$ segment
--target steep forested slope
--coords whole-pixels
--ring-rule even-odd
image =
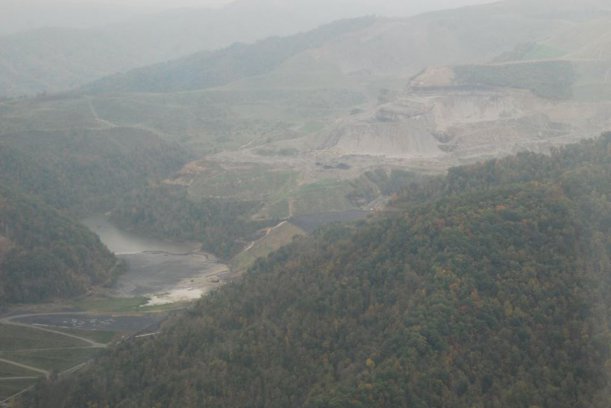
[[[71,296],[83,293],[92,285],[109,283],[118,271],[116,260],[94,234],[84,227],[65,217],[47,205],[33,197],[0,185],[0,307],[6,303],[27,302],[36,302],[59,297]]]
[[[87,406],[142,407],[161,406],[304,407],[608,407],[611,402],[609,383],[611,365],[608,292],[611,282],[611,201],[611,134],[555,153],[550,157],[527,154],[470,167],[453,169],[448,177],[412,187],[395,204],[397,211],[355,227],[334,227],[287,247],[253,267],[243,281],[214,292],[182,316],[167,323],[158,337],[124,342],[87,369],[78,379],[66,379],[44,385],[25,405],[51,407]]]
[[[15,186],[40,197],[48,204],[57,208],[70,209],[79,212],[89,212],[109,209],[120,195],[167,176],[176,171],[187,161],[189,154],[179,146],[165,141],[147,131],[130,128],[111,128],[65,131],[29,131],[0,134],[0,183]]]
[[[36,302],[83,293],[92,286],[108,283],[119,270],[115,268],[116,260],[95,235],[76,222],[75,217],[108,210],[124,195],[170,175],[187,161],[189,154],[177,145],[166,142],[148,131],[115,127],[106,129],[7,132],[0,135],[0,304],[20,302]]]
[[[253,221],[251,217],[261,203],[214,199],[194,200],[189,199],[186,191],[182,186],[160,185],[136,191],[123,197],[112,211],[111,221],[126,229],[137,231],[146,235],[172,240],[201,242],[203,248],[224,259],[228,259],[240,252],[258,230],[273,223],[273,221]]]

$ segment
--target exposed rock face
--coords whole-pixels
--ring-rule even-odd
[[[438,157],[443,153],[438,146],[437,141],[429,130],[432,126],[428,117],[422,116],[414,119],[389,122],[363,121],[334,129],[321,147],[326,148],[341,155],[366,155],[402,158],[417,157]]]
[[[563,144],[588,137],[592,137],[611,126],[611,102],[581,102],[573,100],[551,100],[540,97],[527,90],[509,88],[453,86],[446,80],[450,77],[447,69],[429,70],[412,82],[412,86],[394,100],[374,108],[364,113],[348,117],[323,134],[317,148],[341,155],[368,155],[407,159],[427,158],[454,164],[479,158],[510,154],[520,150],[548,151],[551,146]]]

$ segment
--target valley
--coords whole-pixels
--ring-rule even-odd
[[[44,312],[42,308],[36,313],[0,315],[0,406],[33,387],[40,379],[59,378],[75,374],[92,361],[100,352],[111,344],[135,336],[154,332],[165,316],[160,314],[150,314],[108,315],[86,312]]]
[[[212,255],[201,251],[197,243],[175,243],[152,239],[125,232],[115,227],[102,214],[81,221],[100,237],[101,241],[121,260],[127,264],[127,271],[119,277],[113,287],[109,288],[108,295],[112,297],[135,298],[144,298],[148,300],[144,307],[188,302],[198,299],[204,294],[230,280],[232,276],[227,266],[221,263]]]
[[[30,389],[41,379],[59,378],[76,373],[92,361],[100,352],[111,344],[159,332],[160,323],[167,318],[167,311],[183,308],[188,304],[229,279],[227,267],[217,262],[213,256],[201,252],[196,244],[176,244],[147,238],[119,230],[102,215],[85,218],[82,222],[99,236],[101,240],[121,261],[126,263],[125,271],[112,286],[91,291],[86,296],[70,301],[55,301],[49,304],[21,305],[5,310],[0,316],[0,405]]]
[[[153,51],[141,31],[152,19],[98,31],[84,30],[67,61],[58,45],[48,73],[24,50],[12,49],[14,40],[40,45],[39,61],[71,30],[58,30],[41,42],[39,33],[0,39],[0,51],[8,48],[25,70],[17,72],[0,57],[0,96],[49,90],[35,96],[0,99],[0,403],[20,407],[124,406],[341,407],[607,407],[611,400],[609,275],[611,80],[611,9],[603,0],[506,0],[408,17],[367,16],[335,21],[300,33],[285,28],[280,36],[258,37],[267,27],[244,27],[244,32],[197,38],[173,26],[186,18],[180,11],[154,37],[178,30],[174,41],[164,38]],[[213,27],[244,7],[241,2],[203,17]],[[116,36],[135,35],[107,56]],[[243,35],[255,42],[224,44]],[[83,46],[102,60],[87,59]]]
[[[406,398],[427,406],[470,406],[494,395],[496,407],[517,406],[525,399],[544,405],[606,407],[610,395],[608,386],[609,302],[609,205],[611,135],[555,150],[551,155],[528,153],[452,169],[444,176],[413,184],[390,203],[393,214],[380,214],[361,223],[335,226],[298,240],[256,263],[240,280],[199,300],[185,313],[164,323],[160,333],[137,342],[124,342],[83,370],[80,378],[67,378],[41,385],[37,393],[26,395],[26,406],[78,406],[94,401],[112,405],[119,403],[145,407],[155,403],[170,406],[187,405],[276,406],[327,406],[332,403],[389,406]],[[187,388],[185,393],[157,393],[162,387]],[[262,380],[272,388],[243,386]],[[570,384],[579,377],[581,384]]]

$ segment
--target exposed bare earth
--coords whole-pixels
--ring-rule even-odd
[[[521,150],[548,151],[551,146],[557,146],[594,136],[611,127],[611,102],[598,101],[590,103],[571,100],[550,100],[539,97],[527,90],[491,88],[487,89],[431,88],[427,89],[411,89],[387,104],[375,108],[358,116],[345,119],[322,135],[319,148],[341,156],[347,155],[380,156],[390,159],[402,159],[412,163],[427,161],[446,167],[470,161],[511,154]]]
[[[150,299],[147,305],[158,305],[196,300],[208,291],[221,285],[228,279],[229,271],[227,266],[218,263],[212,255],[201,252],[178,254],[163,252],[144,252],[140,253],[121,255],[120,258],[126,260],[129,266],[128,271],[119,278],[113,294],[120,297],[146,297]]]
[[[151,306],[196,300],[202,295],[226,282],[231,276],[228,267],[217,260],[213,255],[199,250],[197,243],[175,243],[152,239],[118,229],[102,215],[97,215],[82,221],[92,230],[99,235],[103,243],[116,253],[119,258],[125,260],[129,266],[127,272],[120,276],[110,295],[120,297],[143,297],[150,298],[147,306]]]

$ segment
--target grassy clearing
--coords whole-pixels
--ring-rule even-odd
[[[23,351],[7,353],[3,354],[4,358],[12,361],[50,371],[54,370],[61,371],[68,369],[86,361],[93,357],[100,352],[100,349],[94,348],[74,348],[72,349],[65,349],[49,351]]]
[[[298,227],[285,221],[284,223],[270,231],[267,235],[260,239],[247,251],[241,253],[234,257],[231,263],[233,269],[239,271],[244,271],[250,267],[257,259],[265,257],[274,251],[291,242],[295,236],[302,236],[306,233]]]
[[[330,180],[322,180],[322,181],[304,186],[294,193],[294,201],[295,203],[292,215],[310,214],[334,211],[343,211],[357,208],[347,198],[348,194],[353,191],[353,187],[347,182]]]
[[[149,299],[145,297],[122,298],[106,297],[87,297],[74,302],[70,305],[80,310],[96,314],[113,313],[126,313],[130,314],[166,312],[184,309],[185,305],[180,304],[178,305],[174,304],[154,306],[146,306]],[[82,331],[83,337],[98,341],[93,337],[98,336],[102,339],[112,335],[112,332],[105,332],[95,331],[99,334],[95,334],[88,331]],[[65,329],[60,330],[65,332]]]
[[[485,86],[506,87],[522,89],[527,89],[541,97],[553,99],[564,99],[572,96],[572,87],[577,78],[577,73],[572,63],[567,61],[551,61],[514,63],[495,65],[468,65],[455,67],[456,82],[461,85],[474,86]]]
[[[326,124],[323,122],[317,122],[311,121],[313,122],[308,122],[303,125],[301,129],[304,133],[309,134],[314,133],[320,131],[324,128]]]
[[[577,101],[598,102],[611,100],[611,82],[610,84],[611,72],[609,69],[609,64],[605,61],[586,61],[575,63],[578,73],[578,80],[573,88],[574,96]]]
[[[139,308],[139,311],[152,314],[157,313],[164,313],[184,310],[185,309],[192,305],[192,302],[181,302],[166,304],[162,305],[148,306],[143,305],[143,306]]]
[[[519,61],[536,60],[560,58],[567,54],[567,51],[548,44],[534,43],[528,43],[519,45],[511,51],[502,54],[497,60],[500,62]]]
[[[294,216],[309,214],[332,212],[339,212],[348,210],[357,209],[357,207],[348,197],[354,194],[355,190],[354,182],[347,181],[327,180],[329,179],[297,187],[295,185],[293,190],[278,194],[272,199],[268,200],[267,204],[259,211],[258,216],[270,219],[285,219]]]
[[[87,345],[82,341],[76,339],[32,328],[19,326],[7,325],[0,325],[0,351],[8,351],[26,349],[45,348],[81,347]]]
[[[91,128],[99,125],[91,113],[86,100],[78,98],[63,100],[59,99],[53,100],[29,100],[15,103],[10,106],[6,114],[0,122],[0,131],[19,131],[41,129],[48,131],[57,130],[64,130],[68,128]]]
[[[125,298],[103,297],[87,297],[76,300],[72,304],[72,306],[80,310],[93,313],[121,313],[138,312],[142,310],[141,306],[147,303],[148,299],[145,297]]]
[[[281,194],[295,184],[297,176],[295,172],[288,170],[277,170],[257,165],[245,165],[244,167],[232,169],[212,169],[201,174],[189,188],[189,195],[195,199],[202,198],[218,198],[245,201],[261,201],[277,195]]]
[[[559,58],[565,55],[566,51],[560,49],[549,45],[543,44],[533,44],[524,54],[522,58],[524,60],[531,60],[546,59]]]
[[[611,84],[599,84],[592,84],[577,86],[574,89],[574,96],[577,101],[588,102],[596,102],[611,101]]]
[[[256,217],[260,217],[264,219],[284,219],[290,217],[290,208],[288,199],[281,199],[265,206],[260,210]]]
[[[0,377],[21,377],[36,376],[40,376],[40,373],[23,368],[6,363],[0,361]]]
[[[107,344],[111,342],[119,333],[113,331],[91,330],[87,330],[67,328],[54,328],[54,330],[73,335],[85,338],[100,343]]]
[[[36,380],[11,380],[9,381],[0,381],[0,400],[6,399],[27,388],[36,383]]]
[[[130,94],[118,96],[94,98],[93,105],[97,113],[102,119],[120,126],[144,127],[158,131],[166,139],[188,144],[206,153],[227,149],[235,149],[250,141],[281,140],[296,136],[292,130],[303,128],[301,132],[309,133],[320,126],[315,123],[325,123],[330,117],[349,110],[353,105],[365,103],[365,96],[355,89],[320,89],[320,84],[314,89],[274,89],[254,87],[247,83],[238,83],[231,87],[196,91],[161,94]]]

